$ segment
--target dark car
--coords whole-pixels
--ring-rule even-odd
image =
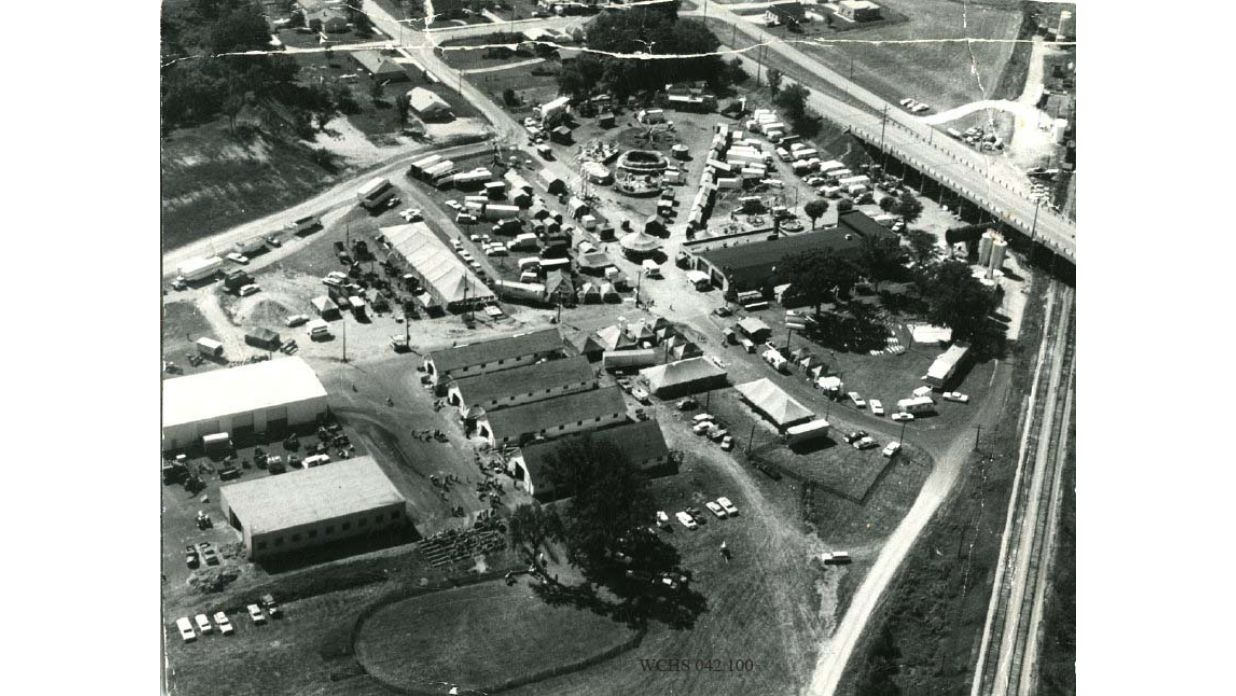
[[[260,603],[270,617],[275,619],[282,618],[283,613],[280,607],[276,602],[272,594],[266,593],[259,599]]]
[[[845,436],[845,440],[847,444],[851,444],[868,436],[868,432],[861,430],[856,431],[852,431]]]
[[[237,467],[229,467],[220,471],[219,476],[220,480],[231,480],[239,478],[242,473],[241,468]]]
[[[189,568],[197,568],[200,564],[200,557],[197,548],[193,545],[186,545],[186,563]]]

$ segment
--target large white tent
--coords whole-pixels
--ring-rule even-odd
[[[781,431],[792,425],[814,419],[814,414],[769,379],[764,378],[735,386],[750,405],[772,420]]]
[[[447,306],[484,303],[497,300],[495,295],[433,231],[423,221],[409,224],[382,228],[381,231],[393,249],[406,259],[434,297],[442,304]]]

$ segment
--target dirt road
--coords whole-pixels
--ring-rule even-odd
[[[941,504],[946,499],[959,478],[963,467],[970,457],[974,446],[974,427],[979,426],[989,429],[1006,417],[1008,405],[1005,400],[1009,392],[1012,367],[1002,362],[993,378],[993,386],[988,398],[947,448],[940,451],[927,446],[935,461],[935,468],[925,482],[914,504],[888,540],[851,601],[850,607],[835,633],[821,648],[807,694],[818,696],[832,696],[862,633],[878,603],[909,551]],[[1040,347],[1039,360],[1041,365],[1046,344],[1046,339]],[[1055,295],[1049,294],[1049,309]]]

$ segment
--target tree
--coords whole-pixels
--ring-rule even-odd
[[[620,545],[619,540],[636,527],[646,524],[653,514],[654,510],[646,479],[614,445],[586,436],[566,442],[547,458],[545,477],[556,490],[570,497],[565,513],[564,536],[572,562],[591,578],[606,570]]]
[[[563,61],[558,76],[559,93],[571,96],[576,99],[586,99],[598,85],[605,73],[606,68],[602,60],[592,54],[582,54],[575,59]]]
[[[919,265],[924,265],[934,257],[937,247],[937,241],[934,235],[920,229],[910,229],[907,233],[907,237],[909,244],[912,257]]]
[[[731,84],[740,84],[746,81],[749,77],[743,68],[741,59],[736,57],[727,63],[727,82]]]
[[[988,322],[988,316],[997,306],[997,297],[994,291],[986,287],[972,274],[968,265],[957,261],[946,261],[935,268],[933,273],[926,277],[924,292],[929,307],[928,318],[931,323],[952,328],[954,340],[968,340],[979,334]]]
[[[503,89],[502,95],[503,101],[506,106],[511,107],[517,106],[519,104],[519,100],[513,88],[508,88]]]
[[[842,198],[837,205],[837,209],[839,213],[847,212],[853,209],[854,205],[853,201],[848,198]]]
[[[385,81],[374,80],[370,87],[369,93],[372,100],[376,102],[382,99],[385,93]]]
[[[410,96],[405,92],[396,96],[395,103],[397,114],[397,122],[402,125],[406,123],[410,110]]]
[[[777,92],[773,99],[774,103],[785,111],[788,118],[794,120],[802,118],[806,111],[806,101],[809,93],[801,84],[792,84]],[[770,80],[773,74],[770,69]]]
[[[898,277],[903,271],[902,263],[903,255],[896,240],[892,239],[871,236],[863,238],[861,249],[861,263],[865,272],[875,283],[877,293],[881,281],[892,280]]]
[[[767,78],[771,97],[775,97],[777,94],[783,79],[783,74],[778,70],[774,68],[769,68]]]
[[[509,532],[514,546],[527,545],[533,554],[547,542],[561,539],[564,531],[562,521],[555,510],[543,507],[538,503],[522,504],[515,509],[509,521]]]
[[[791,284],[794,295],[813,306],[818,315],[823,303],[835,295],[848,295],[859,279],[857,271],[852,264],[833,253],[824,251],[814,251],[799,255],[787,257],[782,260],[780,275]]]
[[[901,194],[893,208],[893,212],[901,217],[908,224],[912,223],[918,219],[923,211],[923,206],[916,196],[907,191]]]
[[[886,213],[891,213],[897,202],[896,198],[892,196],[885,196],[880,199],[879,204],[880,209]]]
[[[829,208],[829,203],[826,199],[818,198],[808,202],[804,206],[804,212],[811,219],[813,230],[816,226],[816,221],[825,214],[826,214]]]

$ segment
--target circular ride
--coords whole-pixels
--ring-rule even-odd
[[[663,174],[669,165],[669,160],[663,153],[653,150],[629,150],[618,157],[616,165],[619,170],[631,174],[640,175]]]

